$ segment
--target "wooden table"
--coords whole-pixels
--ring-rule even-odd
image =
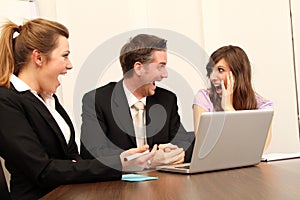
[[[157,176],[159,180],[132,183],[134,182],[114,181],[102,182],[83,184],[79,184],[63,185],[57,188],[42,198],[42,200],[56,199],[60,200],[69,199],[75,200],[102,199],[124,199],[133,200],[138,199],[143,200],[172,199],[185,199],[190,200],[197,199],[233,199],[231,200],[243,199],[264,200],[262,199],[279,200],[285,200],[300,199],[300,159],[291,159],[291,160],[268,162],[270,163],[261,163],[257,166],[227,170],[204,173],[190,175],[186,175],[153,171],[146,171],[138,174],[153,176]]]

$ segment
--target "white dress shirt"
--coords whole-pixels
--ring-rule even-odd
[[[146,108],[146,97],[144,97],[141,99],[140,100],[135,97],[134,94],[129,91],[124,82],[124,79],[123,82],[123,86],[125,94],[127,99],[131,114],[131,116],[135,116],[134,115],[136,111],[134,107],[132,106],[139,101],[141,101],[145,106]],[[145,118],[146,114],[146,110],[145,108],[143,117],[144,123],[145,125],[146,123],[145,124],[146,119]],[[138,139],[138,137],[136,137],[136,144],[139,144]],[[146,134],[145,137],[146,139]],[[139,148],[139,145],[138,146]]]
[[[69,142],[71,133],[70,130],[70,128],[61,115],[56,111],[55,106],[55,100],[53,96],[51,95],[47,96],[45,100],[44,100],[38,95],[36,91],[32,90],[26,83],[13,74],[10,77],[10,81],[13,85],[17,91],[22,92],[29,90],[30,91],[42,102],[43,102],[57,123],[61,130],[67,143]]]

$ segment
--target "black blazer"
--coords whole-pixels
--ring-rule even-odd
[[[122,80],[117,83],[112,82],[95,90],[91,91],[84,95],[83,100],[82,115],[81,138],[81,156],[84,158],[91,158],[103,155],[104,151],[107,154],[120,153],[121,151],[136,147],[136,142],[132,118],[130,113],[130,109],[128,103],[124,90]],[[191,153],[193,146],[194,134],[186,132],[180,121],[180,117],[178,113],[177,99],[175,94],[162,88],[157,87],[154,95],[147,97],[146,104],[146,126],[147,142],[151,148],[155,144],[172,143],[184,148],[186,151],[185,161],[190,161]]]
[[[11,174],[11,195],[13,199],[35,199],[39,198],[61,184],[86,182],[107,180],[120,179],[121,175],[121,164],[119,155],[102,158],[110,161],[109,167],[103,164],[96,159],[90,160],[82,160],[79,155],[75,141],[75,135],[73,126],[68,115],[58,101],[57,97],[54,95],[56,102],[56,109],[61,115],[69,126],[71,131],[71,136],[68,145],[58,125],[44,104],[35,96],[30,91],[20,92],[15,91],[14,88],[8,89],[4,87],[0,87],[0,119],[1,123],[0,128],[0,154],[5,160],[6,166]],[[70,160],[78,160],[74,163]]]

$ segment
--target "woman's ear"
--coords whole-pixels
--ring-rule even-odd
[[[138,61],[134,63],[134,67],[133,68],[135,74],[136,72],[137,76],[141,76],[142,75],[142,71],[143,67],[142,69],[143,64],[140,62]]]
[[[42,53],[40,51],[35,49],[35,51],[34,49],[32,55],[34,63],[38,66],[42,66],[42,60],[43,62]]]

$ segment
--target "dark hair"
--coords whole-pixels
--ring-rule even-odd
[[[119,60],[122,68],[123,74],[127,76],[131,76],[134,63],[140,61],[138,62],[144,63],[148,62],[152,60],[152,54],[154,50],[164,51],[168,48],[166,46],[167,40],[158,37],[153,35],[144,34],[140,34],[132,38],[130,38],[128,42],[123,46],[120,52]]]
[[[210,57],[210,59],[206,67],[207,73],[208,78],[212,72],[212,69],[216,63],[223,59],[226,61],[230,68],[235,79],[233,95],[233,105],[234,109],[239,110],[248,110],[257,109],[257,104],[255,91],[253,90],[251,82],[251,77],[252,75],[250,62],[247,55],[241,47],[235,46],[230,45],[226,46],[220,48],[214,52]],[[209,95],[212,102],[216,111],[223,110],[221,106],[221,98],[217,94],[214,87],[211,87]]]
[[[38,18],[26,22],[21,26],[19,26],[14,23],[10,21],[6,22],[1,28],[0,49],[0,65],[1,69],[0,74],[0,86],[4,86],[9,87],[10,83],[9,80],[11,72],[18,75],[23,66],[29,62],[29,56],[35,48],[40,51],[47,56],[58,46],[57,40],[59,35],[69,38],[69,33],[66,27],[62,24],[44,19]],[[14,35],[17,31],[20,34],[14,38]]]

